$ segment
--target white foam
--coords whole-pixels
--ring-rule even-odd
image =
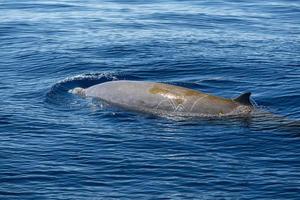
[[[118,78],[114,75],[112,73],[106,72],[108,73],[95,73],[81,74],[70,77],[67,78],[63,80],[58,82],[59,83],[63,83],[70,82],[76,80],[85,80],[83,79],[95,80],[100,79],[104,77],[108,79],[117,80]]]

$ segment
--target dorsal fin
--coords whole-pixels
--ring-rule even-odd
[[[252,106],[252,104],[250,100],[250,98],[251,92],[247,92],[240,95],[240,96],[234,99],[234,101],[235,101],[244,105]]]

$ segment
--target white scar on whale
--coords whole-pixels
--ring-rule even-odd
[[[250,100],[251,93],[245,93],[236,98],[232,99],[225,98],[203,93],[199,91],[169,84],[141,81],[136,81],[121,80],[117,81],[111,81],[99,84],[86,88],[74,88],[69,92],[85,97],[89,97],[98,99],[108,103],[108,104],[130,110],[150,113],[155,114],[167,114],[189,116],[223,116],[230,115],[249,114],[253,110],[253,106]]]

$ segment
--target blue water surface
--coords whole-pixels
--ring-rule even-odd
[[[213,0],[181,0],[151,0],[147,1],[127,0],[110,1],[106,0],[0,0],[0,195],[0,199],[192,199],[300,199],[300,1],[288,0],[253,1]],[[86,87],[107,81],[123,79],[153,81],[174,84],[229,98],[235,97],[246,91],[251,91],[260,111],[252,117],[245,119],[184,119],[153,116],[104,106],[95,100],[82,98],[69,93],[69,89],[76,87]]]

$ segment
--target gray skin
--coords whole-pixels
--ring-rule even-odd
[[[235,99],[228,99],[203,93],[199,91],[172,85],[167,84],[141,81],[133,81],[121,80],[119,81],[111,81],[95,85],[85,89],[81,88],[76,88],[72,90],[72,92],[86,97],[96,98],[112,105],[130,110],[152,113],[156,113],[195,116],[221,116],[226,115],[247,114],[251,112],[253,107],[249,101],[250,93],[246,93]]]

